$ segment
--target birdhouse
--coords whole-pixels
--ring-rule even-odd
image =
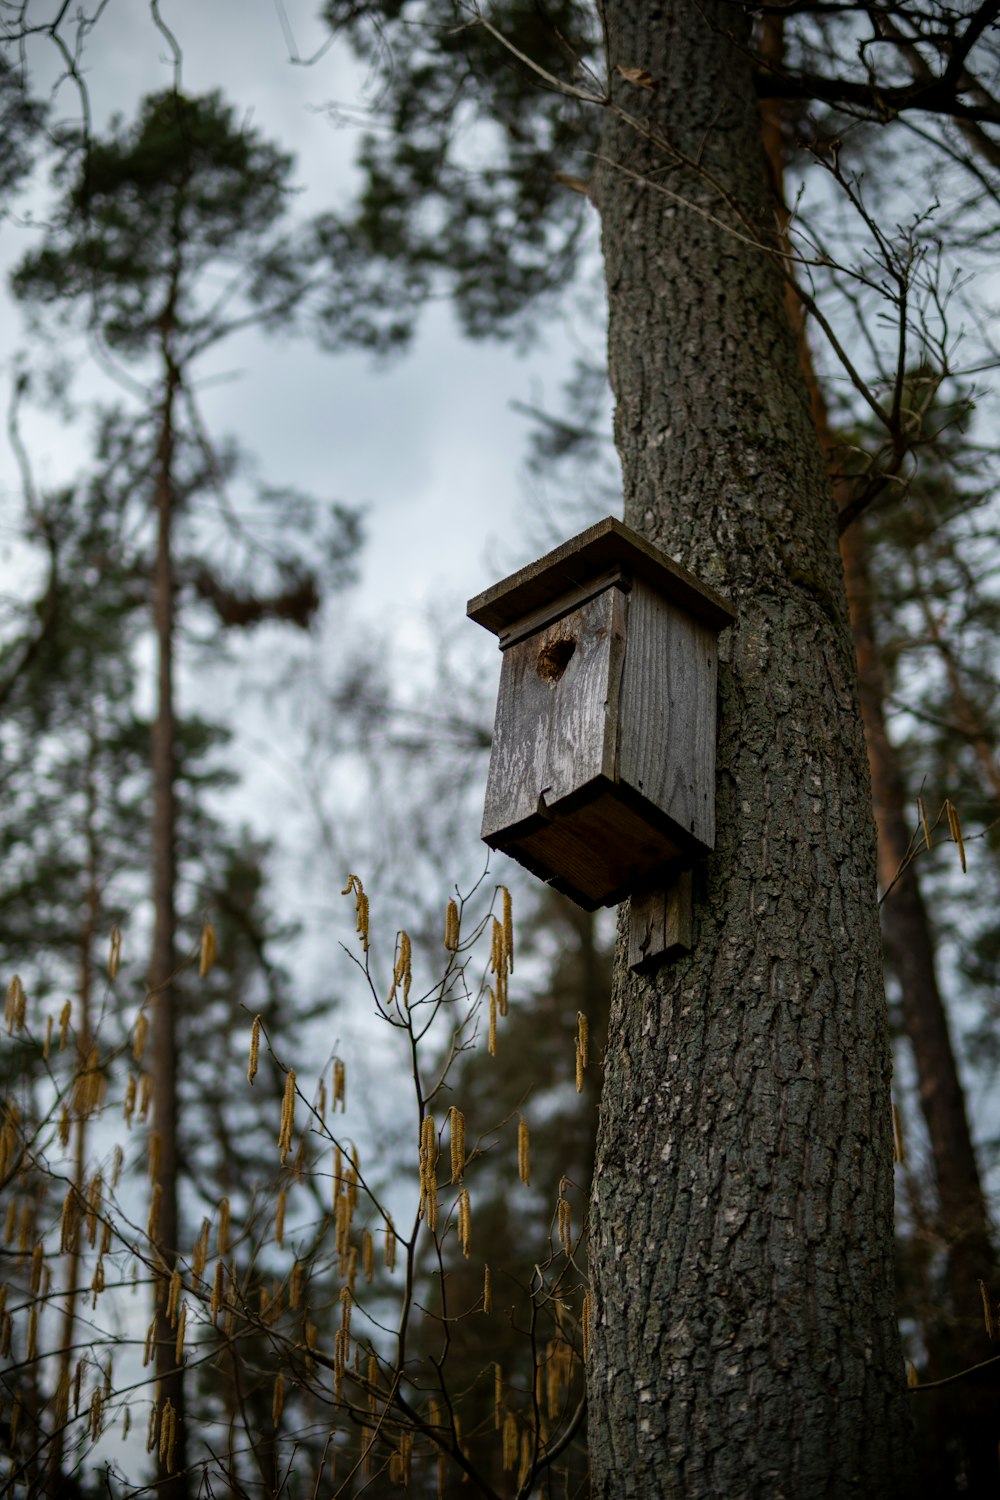
[[[503,658],[481,837],[589,910],[616,903],[689,866],[696,854],[714,848],[717,636],[736,616],[725,600],[622,523],[609,517],[470,601],[468,616],[498,636]]]

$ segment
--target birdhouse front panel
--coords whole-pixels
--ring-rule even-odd
[[[620,901],[714,844],[716,633],[733,615],[727,603],[620,523],[609,519],[470,603],[469,614],[499,635],[503,659],[482,833],[489,846],[501,849],[588,909]]]

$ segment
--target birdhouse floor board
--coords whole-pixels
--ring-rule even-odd
[[[632,808],[614,785],[599,779],[573,796],[566,805],[559,805],[530,820],[527,826],[487,840],[588,910],[614,904],[669,865],[690,856],[691,845],[681,829],[652,826],[646,813]]]

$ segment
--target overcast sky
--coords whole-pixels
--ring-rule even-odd
[[[366,507],[366,539],[359,587],[336,606],[322,647],[333,657],[366,630],[390,633],[408,672],[419,670],[427,605],[478,653],[484,675],[499,676],[495,641],[464,619],[464,600],[543,550],[539,481],[530,486],[524,471],[528,424],[509,404],[519,398],[558,408],[560,385],[580,352],[602,352],[603,333],[579,310],[542,330],[534,347],[521,355],[509,344],[473,344],[460,337],[446,302],[429,307],[411,351],[379,369],[367,355],[323,356],[304,338],[280,340],[249,334],[222,347],[210,372],[224,378],[203,393],[202,405],[214,437],[233,434],[255,458],[261,480]],[[344,113],[362,119],[377,99],[380,80],[358,66],[345,47],[335,45],[310,67],[290,62],[289,45],[308,58],[327,41],[316,0],[201,0],[162,0],[161,13],[183,49],[181,86],[190,94],[218,88],[261,132],[294,154],[303,215],[340,203],[351,191],[358,130],[343,123]],[[110,0],[89,42],[83,64],[97,133],[117,111],[130,118],[142,94],[171,85],[171,51],[140,0]],[[287,825],[295,775],[287,725],[256,701],[247,704],[236,755],[249,789],[239,807],[263,832]],[[43,483],[68,478],[87,458],[86,429],[68,430],[58,420],[35,412],[24,423],[38,477]],[[12,361],[25,342],[19,309],[0,301],[3,401],[6,407]],[[0,493],[6,513],[0,539],[9,537],[20,485],[5,432],[0,439]],[[5,274],[34,239],[30,227],[6,221],[0,228],[0,256]],[[58,60],[50,43],[39,38],[28,57],[39,90],[55,81]],[[74,394],[83,401],[110,394],[93,367],[81,362]],[[45,197],[37,186],[19,206],[22,219],[44,215]],[[59,113],[74,118],[79,102],[68,81],[56,95]],[[217,709],[227,690],[218,676],[210,691]],[[580,527],[591,517],[594,502],[582,495]]]

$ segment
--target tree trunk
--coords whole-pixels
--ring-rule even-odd
[[[176,1047],[176,942],[175,938],[176,842],[176,734],[173,677],[174,660],[175,584],[172,557],[174,408],[179,382],[178,372],[165,348],[166,375],[157,462],[156,491],[157,547],[154,568],[154,620],[158,654],[158,704],[152,739],[153,820],[152,836],[154,927],[150,983],[152,1018],[149,1068],[152,1080],[153,1128],[159,1139],[157,1180],[151,1191],[159,1191],[156,1248],[160,1271],[155,1283],[156,1361],[160,1418],[169,1400],[175,1416],[176,1436],[171,1473],[162,1460],[157,1494],[163,1500],[186,1500],[188,1489],[186,1473],[183,1376],[175,1358],[175,1333],[166,1314],[167,1288],[179,1251],[177,1062]]]
[[[68,1399],[72,1375],[79,1353],[75,1346],[77,1327],[77,1304],[82,1266],[83,1209],[87,1196],[87,1111],[80,1107],[74,1124],[73,1157],[71,1186],[78,1208],[76,1229],[72,1235],[65,1260],[66,1289],[60,1325],[55,1423],[48,1465],[47,1494],[57,1500],[65,1492],[64,1457],[66,1421],[62,1414],[62,1399]],[[92,714],[88,726],[88,750],[86,764],[84,833],[87,853],[82,923],[78,947],[79,975],[79,1017],[76,1030],[76,1069],[79,1077],[88,1066],[93,1042],[91,1012],[93,947],[96,939],[100,898],[100,856],[97,823],[96,757],[98,728]]]
[[[953,1316],[941,1318],[931,1306],[923,1329],[931,1359],[930,1375],[936,1379],[990,1357],[977,1281],[991,1285],[995,1269],[991,1231],[969,1127],[964,1094],[950,1039],[946,1008],[937,982],[935,942],[914,863],[906,864],[911,839],[903,770],[885,721],[886,681],[876,636],[865,524],[860,517],[841,535],[840,546],[859,681],[860,701],[876,818],[879,882],[884,892],[882,931],[893,971],[900,986],[903,1024],[916,1066],[921,1109],[931,1145],[939,1229],[947,1246],[947,1281]],[[996,1414],[957,1388],[921,1395],[920,1448],[921,1493],[936,1498],[954,1489],[957,1467],[970,1494],[998,1492],[997,1442],[1000,1436]],[[835,509],[840,513],[853,499],[853,482],[844,474],[807,339],[801,303],[786,280],[786,306],[795,335],[817,436],[830,479]],[[788,220],[783,184],[785,151],[780,101],[770,100],[761,106],[765,154],[782,237]],[[783,18],[773,14],[763,21],[761,54],[780,67],[783,55]],[[956,673],[949,672],[958,718],[983,759],[972,716]],[[933,615],[924,604],[930,636],[946,651],[935,630]],[[958,1435],[962,1452],[955,1464],[954,1440]]]
[[[640,125],[609,115],[600,192],[610,309],[610,362],[628,522],[733,600],[740,619],[721,644],[717,851],[696,871],[695,949],[689,957],[638,980],[618,957],[594,1191],[591,1258],[596,1307],[588,1418],[595,1496],[887,1497],[905,1492],[910,1432],[893,1300],[890,1058],[881,968],[870,791],[834,516],[775,261],[747,242],[773,234],[757,109],[733,6],[677,0],[668,9],[615,0],[606,7],[612,64],[649,70],[658,91],[616,81],[616,100]]]
[[[992,1287],[995,1271],[992,1236],[944,1004],[937,981],[935,945],[915,866],[907,862],[911,841],[906,792],[898,756],[884,721],[885,680],[875,638],[870,579],[863,531],[857,522],[845,532],[841,544],[854,635],[877,826],[880,885],[886,892],[881,919],[887,952],[899,985],[903,1022],[916,1068],[920,1105],[929,1137],[937,1200],[939,1230],[945,1243],[950,1316],[930,1316],[926,1334],[931,1361],[930,1378],[941,1378],[989,1359],[994,1352],[985,1329],[979,1283]],[[973,1497],[1000,1493],[1000,1467],[997,1460],[1000,1426],[994,1398],[984,1400],[972,1390],[948,1389],[940,1394],[922,1393],[918,1399],[933,1402],[938,1448],[957,1435],[960,1443],[963,1492]],[[945,1473],[926,1483],[925,1464],[920,1465],[925,1495],[938,1497],[954,1478],[954,1466],[943,1451],[929,1456],[944,1465]],[[922,1411],[922,1431],[928,1414]]]

